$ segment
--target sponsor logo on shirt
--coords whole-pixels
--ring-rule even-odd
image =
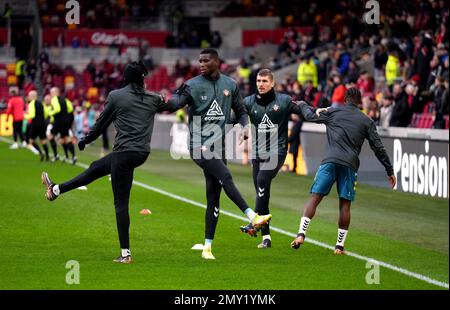
[[[258,126],[258,132],[273,132],[277,130],[277,129],[273,123],[270,119],[267,114],[264,114],[263,118],[261,122]]]
[[[219,104],[216,100],[214,100],[211,105],[209,109],[206,114],[206,117],[203,119],[207,121],[214,120],[224,120],[225,118],[225,117],[221,108]]]

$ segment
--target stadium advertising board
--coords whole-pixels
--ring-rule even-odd
[[[65,46],[71,45],[71,42],[76,38],[81,42],[85,42],[89,46],[108,46],[115,45],[136,46],[140,45],[140,41],[146,41],[153,47],[165,47],[165,39],[169,32],[161,31],[127,31],[104,29],[63,30],[45,29],[43,32],[43,41],[50,44],[57,41],[58,37],[62,34]]]
[[[400,138],[385,136],[381,136],[382,141],[391,160],[397,180],[396,191],[415,193],[422,195],[428,195],[433,197],[448,198],[448,168],[449,148],[448,141],[444,141],[410,138]],[[368,184],[385,187],[389,186],[386,178],[386,174],[383,167],[378,161],[367,143],[365,143],[361,151],[360,158],[360,167],[358,173],[358,182]],[[315,174],[326,151],[326,133],[312,132],[303,131],[302,135],[302,146],[304,151],[303,155],[307,166],[308,175],[313,175]]]

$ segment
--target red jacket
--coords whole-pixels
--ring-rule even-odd
[[[7,110],[6,114],[8,115],[12,114],[13,116],[13,120],[14,122],[21,121],[24,119],[24,115],[25,103],[22,97],[18,96],[14,96],[9,99],[8,104]]]

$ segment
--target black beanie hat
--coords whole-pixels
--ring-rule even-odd
[[[148,72],[144,64],[140,61],[138,62],[134,61],[126,65],[123,76],[125,86],[126,85],[132,83],[134,83],[143,86],[144,77],[148,74]]]

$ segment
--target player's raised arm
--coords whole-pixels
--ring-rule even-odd
[[[181,108],[192,103],[192,97],[190,93],[190,88],[188,85],[184,84],[178,88],[175,92],[172,98],[168,100],[165,103],[164,100],[159,108],[159,111],[167,111],[172,112],[176,111]]]
[[[299,101],[295,102],[291,102],[289,106],[290,111],[295,114],[302,115],[305,120],[310,122],[321,123],[328,123],[330,119],[330,115],[328,114],[326,109],[321,113],[316,113],[316,110],[310,106],[307,102],[303,101]]]

